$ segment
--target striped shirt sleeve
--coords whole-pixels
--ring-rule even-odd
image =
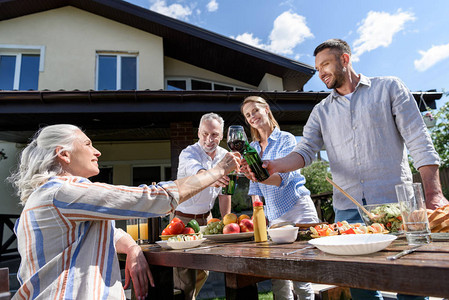
[[[60,185],[55,194],[54,193],[53,203],[61,212],[66,217],[73,221],[92,220],[123,220],[135,217],[142,218],[150,218],[165,215],[177,207],[179,200],[179,196],[177,185],[173,182],[164,182],[154,185],[142,185],[138,187],[123,186],[100,183],[93,183],[84,178],[78,177],[57,177],[59,179],[51,180],[41,188],[45,188],[56,184]]]

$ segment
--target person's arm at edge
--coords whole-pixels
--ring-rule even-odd
[[[303,156],[296,152],[292,152],[285,157],[273,160],[268,160],[263,162],[263,167],[267,169],[270,175],[277,173],[285,173],[297,170],[305,166],[305,162]]]
[[[116,250],[118,253],[122,253],[126,254],[125,278],[125,282],[124,289],[128,289],[130,282],[131,278],[133,283],[135,293],[138,299],[142,299],[148,295],[148,279],[152,287],[154,287],[154,281],[149,267],[145,257],[139,245],[136,244],[136,243],[129,234],[123,234],[121,238],[119,238],[115,244]]]
[[[225,175],[236,169],[239,171],[240,159],[240,154],[233,152],[228,152],[225,156],[216,166],[204,172],[200,172],[195,175],[175,180],[176,185],[178,186],[179,198],[179,203],[183,202],[218,180]]]
[[[419,170],[422,180],[425,194],[426,204],[427,208],[431,209],[435,209],[442,206],[449,204],[448,200],[444,196],[442,192],[439,175],[439,169],[438,165],[427,165],[425,166],[420,166]]]
[[[218,195],[220,212],[222,219],[227,213],[228,215],[231,211],[231,195]]]

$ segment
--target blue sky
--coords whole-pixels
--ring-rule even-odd
[[[449,90],[449,35],[446,30],[449,26],[449,1],[445,0],[424,1],[420,0],[378,0],[374,1],[352,0],[322,0],[318,1],[304,0],[147,0],[127,0],[129,2],[178,19],[214,32],[314,66],[313,50],[321,42],[330,38],[342,38],[350,44],[353,52],[353,66],[356,72],[370,76],[391,75],[400,77],[412,91],[425,91],[430,89]],[[316,74],[305,86],[305,91],[315,91],[328,90]],[[436,103],[440,108],[449,98],[444,97]]]

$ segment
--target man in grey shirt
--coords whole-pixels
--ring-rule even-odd
[[[350,46],[344,41],[339,39],[331,39],[319,45],[314,52],[316,69],[320,78],[331,91],[330,95],[315,106],[303,130],[303,137],[291,153],[284,158],[263,162],[270,174],[277,172],[289,172],[311,164],[317,152],[325,146],[328,156],[332,175],[335,182],[361,203],[363,198],[369,204],[397,202],[394,185],[406,182],[412,182],[412,175],[408,163],[407,148],[413,159],[415,168],[420,172],[423,182],[427,207],[433,209],[449,203],[442,194],[439,176],[439,157],[435,150],[415,101],[409,90],[397,77],[375,77],[369,78],[361,74],[357,74],[352,67]],[[355,205],[340,192],[334,188],[333,202],[336,221],[362,222]],[[356,297],[352,299],[370,299],[366,296]]]

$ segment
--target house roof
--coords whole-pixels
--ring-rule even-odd
[[[186,23],[119,0],[0,0],[0,21],[63,7],[69,5],[162,37],[165,55],[220,74],[257,86],[266,73],[281,77],[286,89],[293,92],[279,91],[152,91],[147,90],[133,91],[0,91],[0,140],[23,143],[40,127],[48,124],[69,123],[81,126],[93,140],[100,141],[170,139],[170,122],[183,121],[191,121],[198,122],[202,114],[212,111],[222,115],[226,124],[245,124],[240,112],[240,104],[245,97],[251,95],[259,95],[267,99],[277,120],[283,129],[299,135],[314,105],[327,96],[329,92],[302,92],[303,86],[315,72],[313,67],[251,46]],[[435,109],[435,100],[440,99],[443,94],[434,92],[424,92],[423,97],[428,106]],[[414,93],[415,98],[419,102],[421,93]]]
[[[127,25],[158,36],[163,37],[164,55],[241,81],[257,87],[266,72],[282,78],[285,90],[302,90],[305,83],[316,73],[313,67],[251,46],[212,32],[129,3],[121,0],[0,0],[0,21],[19,17],[66,6],[72,6]]]
[[[301,135],[302,127],[306,122],[312,109],[316,104],[327,96],[330,92],[224,91],[152,91],[148,90],[134,91],[0,91],[0,140],[23,143],[40,127],[51,124],[66,123],[74,124],[82,127],[94,141],[145,140],[157,140],[170,139],[170,122],[193,121],[193,126],[197,127],[201,116],[205,113],[214,111],[224,118],[226,126],[233,124],[246,124],[240,112],[240,106],[244,98],[251,95],[258,95],[264,97],[269,103],[275,117],[283,129],[291,132],[296,135]],[[421,95],[427,106],[436,108],[435,100],[442,98],[442,93],[434,92],[414,92],[413,94],[423,112],[427,107],[420,101]]]

